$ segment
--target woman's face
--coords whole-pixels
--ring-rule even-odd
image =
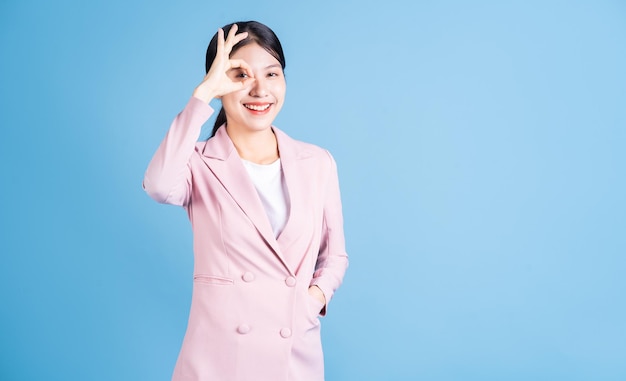
[[[259,131],[269,128],[283,105],[286,89],[286,83],[280,62],[264,49],[254,42],[239,49],[231,55],[231,59],[242,59],[250,66],[255,79],[249,87],[222,96],[222,104],[226,114],[228,128],[243,129],[255,131]],[[239,81],[247,77],[247,73],[240,69],[231,69],[227,74],[235,81]]]

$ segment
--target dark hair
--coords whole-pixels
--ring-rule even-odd
[[[229,24],[223,27],[224,34],[225,38],[234,24],[238,27],[237,34],[247,32],[248,36],[234,46],[230,54],[234,54],[237,50],[251,43],[256,43],[263,48],[280,62],[283,70],[285,69],[286,63],[281,44],[277,36],[270,28],[263,24],[255,21],[246,21],[244,22],[238,22]],[[207,74],[216,57],[217,49],[217,32],[211,40],[207,49],[205,67]],[[220,126],[226,122],[226,116],[223,106],[219,112],[210,137],[213,137]]]

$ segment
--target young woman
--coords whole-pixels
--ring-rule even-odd
[[[265,25],[252,21],[227,25],[214,36],[207,50],[206,75],[183,110],[176,118],[147,168],[143,185],[148,194],[158,202],[184,206],[191,221],[194,237],[194,270],[192,302],[187,330],[172,380],[313,381],[324,379],[319,316],[326,314],[328,302],[341,283],[348,264],[344,241],[342,213],[336,165],[331,155],[324,149],[292,139],[272,124],[284,102],[286,86],[284,74],[285,62],[281,45],[275,34]],[[211,138],[197,143],[202,126],[214,111],[208,104],[214,98],[221,98],[222,105]]]

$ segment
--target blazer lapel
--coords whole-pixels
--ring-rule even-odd
[[[299,150],[296,142],[278,128],[272,127],[277,138],[283,173],[287,187],[289,202],[289,216],[286,224],[283,230],[276,240],[283,252],[290,252],[289,247],[302,233],[299,225],[296,219],[306,219],[310,213],[310,209],[307,206],[310,201],[306,199],[307,191],[302,188],[307,186],[307,176],[312,175],[306,171],[302,170],[301,160],[309,158],[313,155],[309,150]],[[292,253],[289,257],[285,258],[289,266],[296,274],[304,258],[304,253]]]
[[[203,159],[209,168],[215,175],[243,212],[251,221],[265,241],[285,267],[293,274],[281,251],[257,192],[231,140],[228,136],[225,128],[221,127],[213,138],[208,140],[202,152]]]

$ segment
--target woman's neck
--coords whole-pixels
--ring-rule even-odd
[[[275,162],[279,157],[278,145],[276,137],[271,128],[265,130],[252,132],[248,131],[240,131],[236,129],[231,129],[227,127],[226,131],[238,152],[239,156],[243,159],[258,164],[269,164]]]

